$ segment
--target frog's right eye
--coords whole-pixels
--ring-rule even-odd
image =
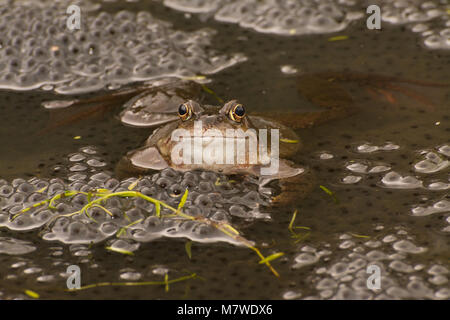
[[[182,104],[181,104],[178,109],[178,114],[181,119],[182,120],[184,121],[189,120],[192,114],[192,108],[190,104],[186,103]]]

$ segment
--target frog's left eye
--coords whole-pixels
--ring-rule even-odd
[[[237,105],[233,106],[229,113],[230,117],[233,121],[240,122],[243,117],[245,116],[245,108],[241,105],[243,104],[235,104]]]
[[[192,107],[187,103],[183,103],[185,104],[181,104],[178,109],[178,114],[180,118],[184,121],[188,120],[191,117],[192,113]]]

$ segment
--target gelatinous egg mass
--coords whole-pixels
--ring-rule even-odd
[[[41,235],[46,240],[67,243],[94,243],[117,236],[133,240],[133,243],[146,242],[163,237],[178,238],[187,238],[199,242],[227,242],[237,245],[243,244],[211,225],[211,223],[230,223],[233,218],[258,219],[270,219],[269,214],[262,212],[270,203],[269,196],[260,192],[258,183],[249,178],[241,184],[215,172],[197,171],[181,173],[169,168],[149,176],[118,180],[106,171],[102,171],[104,161],[96,156],[97,151],[91,147],[86,147],[68,156],[66,163],[61,165],[68,174],[67,178],[42,179],[35,177],[28,180],[17,178],[9,182],[0,178],[0,227],[18,231],[49,229]],[[161,201],[177,209],[186,189],[190,189],[182,209],[183,213],[193,217],[207,219],[210,223],[177,217],[161,218],[157,216],[155,204],[138,196],[123,197],[119,196],[106,199],[102,205],[86,206],[94,199],[87,194],[95,189],[108,190],[108,192],[136,192]],[[18,243],[0,242],[0,253],[4,250],[23,252],[29,248],[18,248]],[[48,200],[68,190],[75,191],[74,195],[55,200],[50,207]],[[160,214],[171,214],[162,205]]]
[[[147,11],[136,12],[122,11],[112,14],[99,9],[100,5],[94,5],[87,1],[77,2],[80,9],[80,28],[71,30],[68,26],[71,15],[65,12],[71,3],[67,1],[19,1],[0,8],[0,88],[19,90],[26,90],[42,87],[66,94],[94,91],[106,87],[115,88],[124,83],[167,76],[186,77],[215,72],[245,59],[241,54],[228,56],[222,55],[208,48],[213,32],[208,29],[189,31],[174,30],[170,23],[155,18]]]
[[[288,0],[284,1],[270,0],[164,0],[163,3],[168,7],[181,11],[212,16],[219,21],[233,23],[245,28],[250,28],[258,32],[279,34],[289,36],[308,34],[325,34],[344,30],[355,20],[367,19],[369,15],[366,11],[369,5],[375,5],[379,7],[381,27],[383,28],[384,24],[407,25],[410,30],[421,34],[425,46],[431,49],[450,49],[450,16],[448,12],[450,8],[447,1],[439,1],[407,0],[403,1],[381,0],[360,1],[350,0],[314,0]],[[365,27],[364,21],[358,21],[359,27]]]

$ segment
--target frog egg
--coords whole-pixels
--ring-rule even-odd
[[[159,193],[159,191],[157,187],[153,186],[149,187],[145,186],[138,190],[143,194],[147,196],[154,197]]]
[[[192,172],[187,172],[183,174],[183,180],[190,181],[191,181],[195,184],[197,184],[199,180],[200,177],[196,173]]]
[[[74,196],[73,196],[70,201],[71,204],[75,206],[73,207],[79,208],[83,207],[88,203],[87,196],[83,194],[78,194]]]
[[[26,200],[27,204],[34,204],[42,201],[47,199],[47,198],[43,193],[35,192],[33,193],[31,193]]]
[[[18,216],[14,219],[13,220],[8,222],[8,228],[12,230],[28,230],[32,229],[36,227],[36,223],[33,218],[30,215],[24,214]]]
[[[445,275],[449,273],[449,270],[445,267],[444,266],[435,264],[436,265],[431,266],[427,271],[428,274],[433,275]]]
[[[98,172],[100,173],[93,174],[90,178],[90,180],[101,182],[109,181],[111,178],[112,177],[108,174],[104,172]],[[105,186],[105,188],[109,189],[111,188],[109,188]],[[106,163],[105,164],[106,166]]]
[[[208,209],[212,207],[214,203],[212,201],[209,196],[205,194],[201,194],[195,198],[194,203],[195,205],[202,209],[206,208]]]
[[[174,181],[165,177],[160,177],[162,178],[158,178],[156,182],[156,185],[163,189],[169,188],[172,184],[173,182]]]
[[[113,235],[117,232],[119,228],[118,227],[115,223],[111,222],[103,222],[99,228],[100,231],[107,235]]]
[[[77,174],[70,175],[68,178],[69,181],[78,181],[78,182],[82,181],[86,179],[87,175],[79,173],[75,173]]]
[[[87,160],[85,163],[91,167],[98,168],[106,166],[106,163],[103,161],[94,158]]]
[[[120,183],[117,179],[113,178],[111,178],[104,182],[104,186],[105,188],[113,191],[116,187],[118,187]]]
[[[395,242],[393,245],[393,247],[396,251],[408,253],[417,254],[425,252],[427,249],[423,247],[419,247],[415,245],[415,244],[408,240],[402,240]]]
[[[87,214],[93,219],[99,223],[110,220],[111,219],[110,217],[105,210],[99,207],[89,207],[91,208],[87,209]]]
[[[33,220],[36,222],[37,226],[40,226],[44,224],[52,218],[54,214],[53,212],[47,209],[45,209],[33,213],[32,216]]]
[[[147,212],[152,212],[154,208],[154,204],[144,199],[140,198],[136,198],[133,202],[135,206],[144,210]],[[173,203],[167,203],[170,205]]]
[[[27,181],[23,180],[25,179],[19,178],[15,178],[17,179],[12,180],[11,185],[15,188],[16,188],[21,184]]]
[[[229,209],[229,213],[233,216],[239,217],[242,218],[250,218],[252,217],[250,212],[244,209],[244,207],[240,205],[231,205]]]
[[[218,209],[220,210],[212,211],[208,218],[214,221],[221,222],[229,222],[229,217],[226,211],[222,209]]]
[[[291,267],[294,269],[298,269],[308,265],[314,264],[319,261],[320,257],[317,254],[313,253],[308,253],[304,252],[296,256],[294,260],[295,262],[295,264]]]
[[[48,188],[47,194],[50,196],[52,196],[63,191],[64,191],[64,184],[62,184],[57,182],[55,183],[51,183]]]
[[[411,189],[418,188],[422,187],[422,181],[419,180],[411,176],[402,177],[401,175],[393,171],[391,171],[384,176],[381,181],[384,185],[391,188],[406,189]]]
[[[261,198],[258,192],[254,191],[250,191],[242,197],[240,199],[240,203],[245,205],[250,208],[256,208],[260,206],[262,204],[264,204],[264,202]]]
[[[201,238],[206,237],[216,232],[216,229],[213,227],[209,225],[203,224],[196,224],[192,230],[192,233],[196,234],[198,236],[203,237]]]
[[[202,181],[197,185],[196,190],[199,191],[201,193],[207,193],[211,192],[214,188],[212,182],[208,181]]]
[[[10,185],[4,185],[0,186],[0,196],[3,197],[9,197],[14,192],[14,188]]]
[[[86,225],[80,222],[76,221],[75,222],[71,222],[68,226],[68,230],[67,231],[68,235],[70,238],[81,239],[86,238],[88,231]]]
[[[202,210],[199,206],[195,205],[190,206],[188,205],[183,208],[183,212],[191,216],[197,217],[198,216],[202,216]]]
[[[170,197],[177,198],[181,198],[181,197],[184,193],[185,188],[184,190],[181,186],[182,185],[174,184],[173,185],[169,187],[168,193]]]
[[[69,168],[70,171],[74,172],[78,172],[87,170],[87,167],[85,165],[81,164],[76,164],[70,167]]]
[[[9,205],[12,205],[23,204],[26,198],[26,195],[24,193],[16,192],[18,193],[14,193],[9,199]]]
[[[148,229],[153,229],[159,227],[163,222],[161,219],[155,216],[148,216],[143,223]]]

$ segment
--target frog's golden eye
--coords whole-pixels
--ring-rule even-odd
[[[234,121],[238,122],[242,121],[241,120],[245,115],[245,108],[241,105],[243,104],[236,104],[236,105],[232,107],[229,113],[230,118]]]
[[[192,108],[190,104],[186,103],[182,104],[181,104],[178,109],[178,114],[181,119],[181,120],[185,121],[191,118],[192,112]]]

